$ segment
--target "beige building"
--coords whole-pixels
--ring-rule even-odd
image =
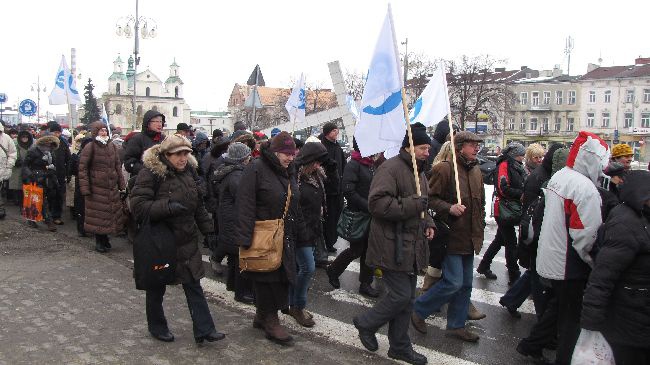
[[[175,60],[169,67],[169,77],[163,82],[158,76],[148,69],[135,75],[137,92],[136,97],[136,130],[140,129],[144,113],[149,110],[156,110],[165,115],[166,119],[165,130],[170,131],[176,130],[177,123],[184,122],[190,125],[190,109],[183,96],[183,82],[180,77],[179,66]],[[114,70],[109,79],[108,91],[102,95],[102,101],[106,106],[109,119],[111,124],[121,127],[125,131],[132,131],[134,121],[134,113],[132,105],[134,77],[133,58],[129,58],[126,72],[122,71],[124,64],[119,55],[114,62]]]

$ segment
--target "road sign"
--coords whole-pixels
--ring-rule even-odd
[[[35,115],[37,110],[37,106],[35,102],[33,100],[29,99],[25,99],[20,102],[19,107],[19,113],[25,116],[31,116]]]
[[[7,99],[7,97],[5,93],[0,93],[0,103],[5,103]]]

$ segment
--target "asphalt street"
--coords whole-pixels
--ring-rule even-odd
[[[251,324],[254,308],[234,301],[232,292],[226,291],[223,277],[214,276],[210,269],[207,250],[203,249],[207,277],[202,281],[217,327],[229,334],[225,341],[200,348],[193,343],[189,314],[180,288],[171,288],[165,298],[165,309],[177,339],[173,344],[162,344],[148,336],[144,311],[144,294],[135,289],[132,277],[132,248],[123,237],[112,237],[113,248],[107,255],[94,252],[94,239],[77,237],[74,222],[68,219],[56,234],[48,233],[42,224],[37,231],[28,227],[20,218],[16,207],[0,226],[0,364],[29,363],[48,358],[57,363],[201,363],[220,359],[222,363],[304,363],[307,359],[316,364],[343,363],[391,363],[386,354],[388,347],[385,327],[379,333],[380,350],[374,355],[361,348],[351,318],[374,304],[374,300],[358,294],[358,262],[353,263],[341,277],[341,289],[334,290],[329,284],[324,270],[318,268],[308,294],[308,310],[315,315],[316,326],[310,329],[299,327],[291,317],[281,316],[282,322],[289,326],[296,339],[296,346],[289,349],[270,344],[261,332],[252,328]],[[410,336],[417,349],[428,357],[430,364],[527,364],[515,350],[517,342],[528,333],[535,320],[532,303],[529,299],[521,308],[522,319],[514,319],[497,301],[507,290],[507,273],[502,249],[491,267],[499,278],[491,282],[475,272],[472,300],[478,309],[487,314],[485,319],[467,323],[481,337],[478,343],[467,343],[445,336],[446,317],[444,311],[428,319],[428,335],[422,335],[411,328]],[[497,225],[489,218],[485,237],[484,250],[494,236]],[[373,285],[384,292],[383,284],[378,277]],[[336,245],[342,249],[346,243],[341,240]],[[475,269],[481,259],[478,255],[474,263]]]

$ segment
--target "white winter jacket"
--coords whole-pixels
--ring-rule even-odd
[[[17,151],[13,140],[10,136],[5,133],[0,133],[0,181],[8,180],[11,176],[12,172],[12,168],[14,167],[17,157]]]

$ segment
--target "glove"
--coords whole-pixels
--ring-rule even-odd
[[[414,195],[411,197],[414,201],[417,213],[424,212],[428,209],[428,199],[429,198],[420,196]]]
[[[47,155],[43,155],[45,156],[42,156],[42,160],[44,161],[48,161],[49,159]]]
[[[186,207],[182,204],[178,202],[170,200],[168,204],[169,211],[172,216],[176,216],[181,215],[188,211],[187,207]]]
[[[49,170],[54,170],[56,169],[55,165],[51,164],[50,164],[45,167]]]

